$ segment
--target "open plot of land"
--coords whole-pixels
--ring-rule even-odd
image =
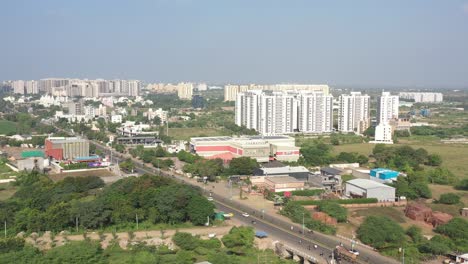
[[[218,129],[212,128],[169,128],[169,136],[170,136],[178,140],[188,140],[192,137],[209,136],[222,136],[227,134],[223,131]]]
[[[459,178],[468,178],[468,145],[449,145],[432,141],[428,141],[427,143],[419,142],[409,142],[396,144],[390,146],[399,146],[408,145],[414,148],[422,148],[426,149],[429,153],[433,153],[441,155],[443,161],[442,166],[446,167],[452,172]],[[335,153],[337,154],[340,152],[356,152],[360,154],[368,155],[372,153],[372,151],[375,146],[374,144],[364,143],[360,144],[346,144],[333,147]]]
[[[17,123],[6,120],[0,120],[0,134],[6,135],[11,133],[15,133],[16,131],[16,124]]]
[[[106,177],[110,177],[115,176],[113,173],[107,170],[92,170],[90,171],[75,172],[67,173],[50,174],[48,177],[54,181],[58,181],[62,180],[67,177],[84,177],[89,176]]]
[[[14,186],[10,183],[0,183],[0,201],[3,201],[11,197],[16,191],[16,187]]]

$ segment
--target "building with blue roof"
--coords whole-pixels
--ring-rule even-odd
[[[400,173],[398,171],[394,171],[389,169],[381,168],[378,168],[370,170],[370,179],[372,180],[385,181],[389,181],[396,180],[396,179]]]

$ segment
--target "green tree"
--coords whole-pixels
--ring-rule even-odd
[[[155,151],[154,155],[157,157],[165,157],[167,154],[165,150],[160,146],[158,146]]]
[[[236,254],[240,255],[244,254],[246,249],[253,247],[254,237],[254,231],[252,227],[240,226],[242,227],[233,227],[228,234],[223,236],[222,241],[225,246],[232,252]]]
[[[205,224],[208,220],[208,216],[209,217],[211,218],[214,213],[214,209],[215,207],[213,203],[208,201],[205,197],[201,196],[193,196],[188,204],[187,213],[190,220],[194,225],[201,225]]]
[[[323,200],[318,204],[317,208],[318,210],[327,214],[335,218],[339,222],[346,222],[347,220],[347,209],[338,204],[338,203],[331,200]]]
[[[71,242],[65,245],[51,249],[44,255],[43,259],[45,263],[82,263],[86,264],[87,263],[91,264],[100,263],[106,263],[105,259],[102,253],[102,250],[99,243],[95,241],[84,240],[84,241]]]
[[[458,204],[460,201],[460,196],[454,193],[444,193],[446,194],[442,194],[437,202],[439,203],[446,204]]]
[[[404,231],[397,223],[390,219],[386,217],[380,216],[368,216],[365,220],[360,226],[357,231],[358,238],[364,243],[372,246],[379,249],[391,246],[398,246],[404,238]]]
[[[442,159],[440,155],[436,154],[431,154],[427,156],[427,164],[431,166],[440,166],[442,163]]]
[[[421,228],[415,225],[411,225],[406,231],[406,233],[410,238],[411,236],[412,241],[417,244],[421,242],[424,238],[422,235],[422,231]]]
[[[455,187],[456,189],[461,190],[468,190],[468,179],[464,179],[460,181]]]
[[[230,163],[229,165],[229,169],[228,171],[230,175],[252,175],[255,169],[259,168],[259,166],[256,160],[249,157],[240,157],[238,158],[233,158]]]

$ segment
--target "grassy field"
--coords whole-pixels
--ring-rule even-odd
[[[0,134],[4,134],[5,135],[16,132],[16,124],[17,123],[6,120],[0,120]]]
[[[226,132],[217,129],[211,128],[169,128],[169,136],[172,137],[177,140],[188,140],[192,137],[211,136],[219,136],[226,135]]]
[[[442,185],[433,184],[429,184],[429,187],[432,193],[433,198],[437,200],[439,199],[441,194],[450,193],[454,193],[459,194],[461,198],[460,201],[465,204],[466,207],[468,204],[468,191],[463,191],[454,189],[452,186]]]
[[[426,149],[430,153],[437,153],[442,157],[443,161],[443,166],[448,168],[451,171],[459,178],[468,178],[468,164],[467,160],[468,150],[468,145],[443,144],[433,141],[419,141],[415,142],[408,142],[396,144],[391,146],[397,146],[408,145],[414,148],[422,148]],[[372,153],[372,149],[374,148],[374,144],[363,143],[361,144],[347,144],[336,146],[334,146],[333,150],[336,155],[340,152],[356,152],[360,154],[368,155]]]
[[[11,197],[16,191],[16,187],[14,186],[10,183],[0,183],[0,201],[3,201]]]

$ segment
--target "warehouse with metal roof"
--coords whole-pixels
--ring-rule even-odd
[[[359,197],[366,198],[375,198],[379,201],[395,201],[395,188],[378,182],[366,179],[354,179],[346,182],[345,191],[346,196],[355,198]]]

